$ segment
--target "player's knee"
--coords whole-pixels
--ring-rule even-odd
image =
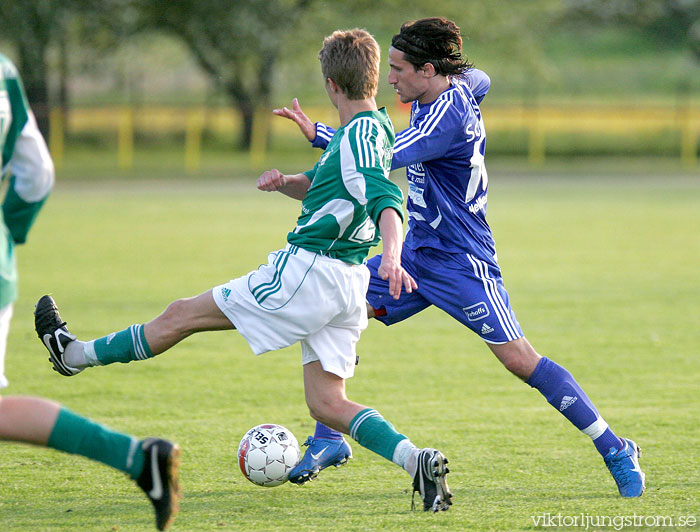
[[[323,417],[320,410],[319,410],[314,406],[307,403],[309,410],[310,417],[316,421],[319,422],[323,423],[325,421],[321,418]]]
[[[307,407],[308,405],[310,415],[313,419],[322,423],[324,422],[327,415],[328,411],[327,407],[321,402],[317,400],[307,400]]]
[[[316,398],[307,398],[307,404],[311,417],[315,420],[325,424],[332,424],[335,420],[335,413],[339,411],[339,404],[331,398],[314,397]]]
[[[523,380],[527,380],[535,369],[541,357],[524,338],[503,345],[504,349],[498,351],[497,356],[506,369],[513,374]]]
[[[537,366],[538,362],[541,356],[535,352],[534,355],[526,355],[512,359],[506,364],[506,368],[512,373],[524,381],[527,381],[534,371]]]
[[[531,372],[528,372],[527,368],[527,364],[519,357],[515,356],[502,361],[504,367],[510,372],[525,381],[529,376]]]
[[[327,413],[324,409],[320,408],[316,405],[309,404],[309,413],[312,418],[313,419],[318,422],[326,424],[328,421],[327,417]]]
[[[184,334],[188,332],[189,324],[193,321],[189,319],[189,305],[187,299],[180,299],[170,303],[158,319],[160,327],[172,333]]]

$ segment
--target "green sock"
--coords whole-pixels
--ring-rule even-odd
[[[105,365],[117,362],[126,363],[136,360],[143,360],[154,357],[146,340],[142,325],[132,325],[126,329],[86,343],[84,348],[87,359],[96,359],[100,365]]]
[[[387,459],[392,461],[394,452],[400,441],[407,439],[405,435],[398,433],[391,424],[382,417],[376,410],[367,408],[358,413],[353,419],[350,424],[349,429],[350,436],[354,439],[361,445]]]
[[[132,479],[136,479],[142,471],[145,461],[145,454],[136,438],[113,431],[84,417],[80,416],[62,406],[48,441],[47,445],[52,448],[72,454],[80,455],[106,464],[130,475]]]

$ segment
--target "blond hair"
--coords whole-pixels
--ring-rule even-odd
[[[323,46],[318,55],[325,80],[331,78],[350,100],[360,100],[375,97],[378,89],[380,57],[380,49],[375,39],[366,31],[358,28],[345,31],[338,30],[324,39]]]

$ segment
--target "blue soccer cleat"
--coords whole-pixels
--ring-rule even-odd
[[[318,475],[321,470],[331,466],[339,467],[345,464],[352,456],[352,451],[350,446],[343,438],[339,439],[334,439],[314,438],[310,435],[303,445],[309,446],[300,462],[290,471],[288,479],[291,482],[300,485],[308,481],[314,480]]]
[[[641,455],[641,450],[637,444],[631,440],[627,439],[622,439],[626,446],[622,449],[612,449],[604,459],[606,464],[617,484],[620,495],[624,497],[640,497],[643,493],[645,489],[645,475],[642,471],[639,464],[639,458]]]

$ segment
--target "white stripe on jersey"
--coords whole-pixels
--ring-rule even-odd
[[[378,129],[374,120],[368,117],[364,117],[353,121],[356,133],[355,138],[358,154],[357,166],[361,168],[370,168],[374,167],[376,163],[374,153],[377,147],[372,145],[371,138],[374,131]],[[375,135],[376,141],[379,142],[379,136]]]
[[[463,99],[469,102],[476,115],[478,120],[482,121],[482,115],[479,106],[473,93],[469,87],[463,84],[454,84],[455,89],[459,91],[463,97]]]
[[[412,127],[398,134],[395,141],[394,149],[394,153],[403,150],[417,141],[422,138],[430,135],[444,115],[451,104],[453,100],[452,91],[447,91],[441,95],[425,117],[425,119],[419,127]]]
[[[319,122],[320,123],[317,123],[316,131],[317,135],[328,142],[331,140],[332,136],[333,135],[329,132],[328,128],[329,127],[324,124]]]
[[[334,217],[339,228],[338,238],[342,236],[352,222],[354,215],[354,206],[352,202],[344,199],[337,198],[329,201],[314,213],[305,225],[297,225],[293,232],[298,233],[305,227],[312,225],[325,216],[329,215]],[[366,203],[366,199],[363,201]]]
[[[442,220],[442,215],[438,207],[438,216],[429,224],[433,229],[437,229],[438,226]]]
[[[494,309],[499,322],[505,333],[509,342],[518,338],[517,328],[513,322],[511,315],[497,290],[496,281],[488,275],[488,267],[486,263],[480,260],[471,254],[466,254],[473,267],[475,275],[482,280],[487,295]]]
[[[363,156],[366,160],[367,155],[362,153],[369,144],[365,138],[358,139],[363,120],[367,122],[369,119],[358,119],[355,125],[356,131],[356,137],[354,140],[358,154],[357,158],[354,156],[352,146],[353,142],[350,138],[352,132],[350,127],[345,130],[340,142],[340,169],[343,182],[346,189],[357,202],[361,205],[367,204],[365,175],[357,168],[368,168],[362,163]]]
[[[418,140],[430,134],[439,121],[447,108],[447,105],[443,98],[441,98],[431,109],[419,127],[412,126],[408,129],[402,132],[397,135],[395,145],[394,151],[399,151],[409,146]]]
[[[357,158],[357,165],[362,168],[367,167],[367,162],[369,158],[367,151],[367,142],[364,142],[366,125],[363,121],[359,121],[355,126],[355,141],[358,153]]]

